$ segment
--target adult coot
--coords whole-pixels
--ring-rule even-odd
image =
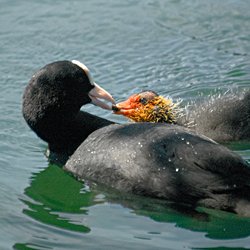
[[[51,151],[68,155],[73,154],[66,164],[65,169],[80,178],[99,183],[126,192],[160,198],[179,203],[184,203],[194,207],[198,205],[235,212],[244,215],[249,215],[250,207],[249,203],[250,197],[250,172],[248,164],[238,155],[208,138],[177,125],[158,123],[139,123],[120,125],[79,110],[83,104],[92,102],[109,110],[112,106],[106,105],[96,98],[101,97],[113,103],[112,97],[107,92],[100,88],[92,81],[86,66],[78,62],[60,61],[47,65],[36,73],[32,78],[25,90],[23,98],[23,116],[31,128],[44,140],[48,142]]]

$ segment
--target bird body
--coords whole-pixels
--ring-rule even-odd
[[[65,165],[65,169],[80,178],[110,186],[121,191],[150,196],[195,206],[199,204],[208,207],[231,211],[235,211],[237,203],[234,199],[239,190],[249,190],[250,170],[244,160],[239,156],[208,138],[198,135],[194,132],[176,125],[156,123],[133,123],[135,124],[117,125],[111,125],[98,130],[91,134],[79,147]],[[244,200],[245,192],[239,200]],[[250,198],[249,194],[246,195]]]
[[[185,111],[182,117],[177,118],[177,124],[181,125],[186,126],[191,123],[192,129],[201,134],[204,134],[210,138],[214,139],[218,142],[226,142],[244,140],[250,140],[250,91],[237,94],[233,93],[210,98],[209,100],[194,104],[190,105]]]

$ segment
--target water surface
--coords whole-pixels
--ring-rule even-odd
[[[1,74],[0,83],[0,164],[1,168],[0,183],[0,249],[206,249],[250,249],[250,220],[228,213],[200,208],[197,214],[188,215],[171,208],[162,202],[140,197],[132,197],[106,190],[101,187],[89,187],[71,177],[55,165],[49,165],[44,154],[46,146],[27,126],[21,116],[21,101],[23,90],[35,70],[52,61],[67,59],[76,59],[85,63],[90,69],[95,80],[113,94],[118,101],[135,92],[145,89],[152,89],[159,93],[188,101],[202,99],[214,94],[249,89],[250,79],[250,17],[249,13],[250,2],[245,0],[230,0],[226,1],[130,0],[53,1],[43,0],[14,1],[1,0],[0,17],[0,53],[1,57],[0,70]],[[229,146],[243,156],[246,160],[250,160],[250,151],[249,142],[240,142]],[[95,114],[120,122],[127,122],[124,119],[89,105],[85,109]]]

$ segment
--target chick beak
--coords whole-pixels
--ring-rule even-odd
[[[113,110],[115,114],[119,114],[121,115],[128,116],[136,109],[136,105],[131,100],[131,98],[130,98],[125,101],[115,104],[117,105],[112,105],[112,110]]]
[[[112,105],[106,103],[102,101],[103,100],[110,102],[114,105],[115,104],[115,100],[113,98],[110,93],[109,93],[98,85],[99,84],[94,83],[94,87],[88,94],[91,100],[91,103],[104,109],[111,110],[112,110]],[[102,100],[100,100],[101,98]]]

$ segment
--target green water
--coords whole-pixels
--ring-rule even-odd
[[[35,70],[52,61],[66,59],[76,59],[82,61],[90,68],[93,78],[113,95],[118,101],[125,99],[129,95],[143,89],[152,89],[161,94],[183,99],[184,101],[205,99],[207,96],[228,91],[241,91],[250,87],[250,1],[244,0],[219,1],[137,0],[97,0],[53,1],[43,0],[11,1],[1,0],[0,5],[0,94],[0,200],[0,249],[145,249],[250,249],[250,219],[242,218],[229,213],[201,208],[195,213],[178,211],[162,201],[122,194],[96,186],[89,186],[78,181],[55,165],[49,165],[45,156],[46,145],[26,125],[21,114],[21,99],[24,88]],[[238,142],[227,146],[250,161],[250,149],[249,142]],[[123,118],[89,105],[84,110],[118,122],[127,122]]]

